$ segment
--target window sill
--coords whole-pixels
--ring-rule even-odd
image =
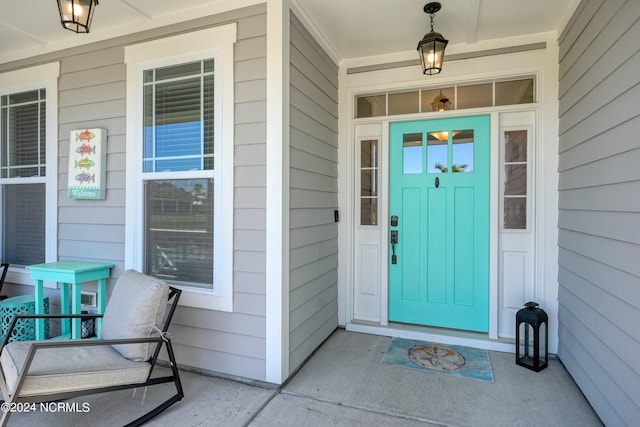
[[[183,292],[180,299],[179,305],[187,307],[228,312],[233,312],[233,300],[230,289],[227,292],[215,293],[211,291],[205,291],[187,287],[182,287],[178,286]]]
[[[5,283],[10,283],[20,285],[35,286],[35,281],[31,277],[29,270],[23,267],[9,267],[6,278],[5,279]],[[58,283],[54,282],[45,281],[43,284],[45,288],[58,289]]]

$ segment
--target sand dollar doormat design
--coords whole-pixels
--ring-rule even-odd
[[[478,349],[454,345],[449,345],[399,338],[393,338],[381,362],[384,364],[414,369],[489,382],[493,382],[493,376],[487,350]]]

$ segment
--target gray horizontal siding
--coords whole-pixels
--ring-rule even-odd
[[[334,221],[334,211],[337,207],[337,162],[338,98],[337,67],[292,13],[290,29],[290,135],[289,206],[290,210],[289,307],[290,347],[289,366],[291,373],[308,357],[337,326],[337,259],[338,254],[337,227]]]
[[[61,74],[59,80],[59,93],[58,116],[59,120],[58,147],[59,166],[58,171],[59,192],[58,203],[58,258],[109,262],[117,265],[111,274],[118,278],[124,265],[124,228],[125,170],[124,166],[126,131],[126,69],[124,65],[124,49],[120,46],[115,46],[75,55],[69,50],[61,61]],[[67,195],[69,144],[69,131],[83,128],[106,128],[108,137],[106,144],[107,160],[106,199],[93,201],[69,199]],[[114,236],[120,237],[120,241],[115,241]]]
[[[265,241],[266,85],[266,24],[265,5],[263,4],[178,24],[6,64],[0,64],[0,72],[52,61],[61,61],[61,73],[59,83],[59,176],[58,210],[59,214],[59,237],[58,250],[60,259],[83,259],[115,263],[111,283],[120,276],[124,267],[126,166],[126,67],[124,63],[124,48],[128,45],[230,22],[238,22],[238,40],[234,48],[235,144],[234,265],[234,311],[230,313],[183,307],[179,307],[171,331],[176,344],[175,348],[179,364],[204,370],[261,380],[266,379],[265,356],[265,257],[266,245]],[[95,201],[67,199],[67,189],[69,132],[74,129],[95,127],[107,128],[107,199]]]
[[[640,52],[637,41],[640,37],[640,2],[619,0],[583,0],[560,38],[559,208],[559,356],[606,425],[635,425],[640,417],[640,360],[637,356],[640,351],[640,266],[640,167],[640,144],[637,137],[640,126]]]

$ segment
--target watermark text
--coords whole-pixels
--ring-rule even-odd
[[[19,402],[2,402],[0,405],[0,411],[4,412],[19,413],[34,412],[57,413],[87,413],[91,410],[89,402],[43,402],[39,403]]]

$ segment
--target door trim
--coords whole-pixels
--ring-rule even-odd
[[[388,335],[396,323],[389,323],[388,317],[389,289],[387,260],[389,256],[389,183],[389,123],[399,121],[411,121],[435,118],[455,118],[485,114],[490,115],[489,205],[489,329],[483,336],[493,340],[498,339],[498,269],[499,169],[499,111],[487,112],[464,113],[456,112],[442,112],[435,115],[429,114],[419,118],[406,119],[361,121],[352,125],[349,130],[349,158],[346,167],[347,182],[349,190],[347,191],[350,215],[346,217],[339,232],[345,231],[349,241],[349,257],[351,261],[343,271],[347,283],[345,299],[347,305],[344,323],[349,329],[362,322],[370,327],[382,327],[385,332],[379,332]],[[371,136],[373,133],[380,138],[380,196],[378,209],[380,220],[377,226],[380,230],[377,245],[379,247],[377,264],[381,266],[379,274],[380,280],[377,286],[380,291],[379,317],[373,318],[358,318],[354,305],[358,265],[358,243],[361,232],[359,222],[358,189],[355,185],[360,181],[355,177],[358,172],[356,163],[359,158],[356,142],[366,136]],[[415,328],[428,328],[416,324]],[[379,130],[371,132],[377,126]]]

